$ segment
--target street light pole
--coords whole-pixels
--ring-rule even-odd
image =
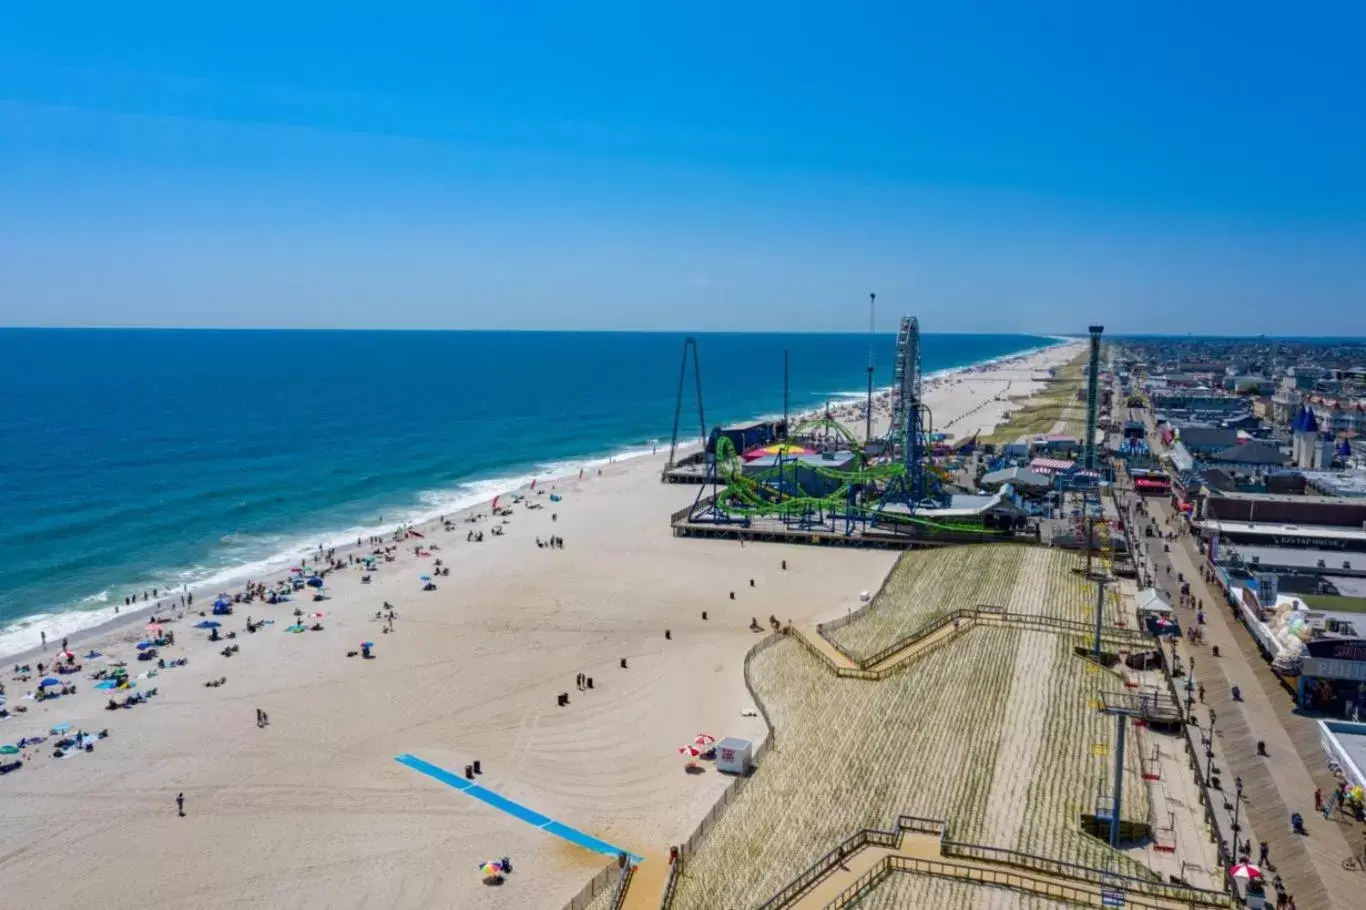
[[[1206,786],[1210,786],[1210,781],[1212,777],[1212,767],[1214,754],[1213,743],[1213,739],[1215,732],[1215,725],[1213,715],[1211,719],[1206,748],[1207,763],[1206,772]]]
[[[1235,812],[1233,821],[1232,830],[1236,838],[1240,829],[1239,824],[1240,806],[1243,793],[1243,781],[1240,776],[1235,778]]]

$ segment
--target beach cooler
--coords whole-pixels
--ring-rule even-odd
[[[752,769],[752,743],[747,740],[730,737],[726,737],[715,744],[715,766],[718,771],[740,775],[748,775]]]

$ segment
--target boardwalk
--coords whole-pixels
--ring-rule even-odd
[[[1197,567],[1200,557],[1189,537],[1172,543],[1170,554],[1161,553],[1161,542],[1152,541],[1152,558],[1161,582],[1167,582],[1166,565],[1172,565],[1172,584],[1178,571],[1192,582],[1192,594],[1206,603],[1206,647],[1185,651],[1196,659],[1196,677],[1206,688],[1206,704],[1216,711],[1216,735],[1227,765],[1224,781],[1227,790],[1234,775],[1243,779],[1246,800],[1242,812],[1254,830],[1271,845],[1270,858],[1299,907],[1354,908],[1365,906],[1366,879],[1339,827],[1312,811],[1315,786],[1328,790],[1333,785],[1312,719],[1295,714],[1293,700],[1261,656],[1249,633],[1229,617],[1222,592],[1204,583]],[[1290,834],[1289,814],[1298,810],[1306,820],[1308,838]],[[1172,520],[1170,504],[1151,499],[1148,509],[1160,522]],[[1257,757],[1256,741],[1267,743],[1268,758]],[[1184,625],[1194,624],[1193,611],[1182,609]],[[1238,685],[1244,701],[1234,703],[1230,689]],[[1222,656],[1215,660],[1207,645],[1219,645]]]

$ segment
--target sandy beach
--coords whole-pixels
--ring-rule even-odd
[[[456,773],[477,758],[486,788],[628,851],[646,856],[688,836],[728,782],[716,772],[685,776],[676,748],[699,734],[763,738],[741,675],[751,618],[801,622],[842,613],[882,582],[896,553],[673,538],[667,516],[694,500],[698,487],[659,484],[664,453],[619,461],[577,477],[549,479],[500,500],[512,516],[465,520],[490,511],[487,503],[397,541],[395,561],[380,563],[368,585],[354,566],[328,576],[329,600],[315,605],[301,593],[288,605],[242,604],[221,622],[234,641],[212,643],[194,626],[205,597],[169,628],[178,638],[163,658],[189,657],[189,664],[140,681],[136,692],[158,691],[137,708],[113,711],[83,672],[77,694],[39,703],[23,697],[38,681],[13,681],[11,664],[44,661],[31,653],[6,660],[7,707],[29,709],[0,722],[0,742],[14,742],[68,722],[74,730],[110,732],[92,751],[54,759],[51,738],[30,750],[34,760],[0,780],[0,884],[5,905],[183,907],[560,907],[609,861],[395,762],[406,753]],[[926,382],[936,428],[960,439],[991,429],[1012,405],[1004,399],[1036,391],[1044,371],[1077,355],[1079,342]],[[126,661],[132,675],[154,666],[133,657],[146,620],[134,617],[71,641],[73,652],[97,651]],[[516,869],[501,888],[481,884],[480,862],[510,856]],[[324,611],[322,631],[287,634],[295,608]],[[835,416],[862,431],[862,405],[845,403]],[[425,592],[419,579],[439,560],[450,570]],[[398,611],[392,634],[374,616],[386,601]],[[364,639],[375,642],[375,660],[346,656]],[[563,549],[536,546],[553,535],[564,538]],[[247,634],[247,616],[272,623]],[[575,687],[579,673],[594,678],[591,691]],[[229,658],[218,653],[229,642],[241,650]]]

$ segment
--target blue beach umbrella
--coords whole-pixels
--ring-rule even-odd
[[[104,656],[99,652],[92,650],[84,656],[84,659],[96,659]]]
[[[429,575],[421,575],[420,580],[424,582],[427,582],[431,580]]]
[[[137,643],[136,648],[139,650],[144,650],[148,648],[154,647],[153,643],[149,641],[142,641]]]
[[[220,627],[221,623],[211,620],[205,620],[195,625],[195,628],[204,629],[212,629]]]
[[[60,735],[66,733],[71,729],[72,725],[67,722],[63,722],[53,725],[50,729],[50,733],[54,735]]]
[[[311,577],[307,580],[306,584],[311,587],[319,588],[323,587],[324,583],[323,579],[317,575]]]
[[[58,679],[51,677],[46,677],[40,681],[39,686],[42,687],[60,685],[60,681]]]
[[[216,607],[227,607],[232,605],[230,600],[226,596],[221,596],[212,604]]]

